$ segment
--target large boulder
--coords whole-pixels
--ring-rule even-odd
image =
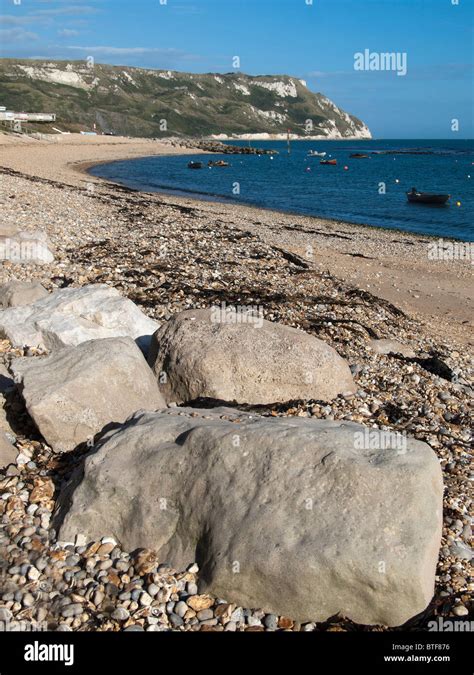
[[[203,310],[190,310],[177,314],[153,336],[148,360],[158,378],[161,390],[168,402],[182,403],[202,397],[241,403],[260,404],[289,401],[295,399],[311,399],[330,400],[343,393],[353,393],[356,389],[348,364],[331,346],[305,332],[280,324],[269,322],[260,317],[212,308]]]
[[[143,547],[157,551],[159,558],[180,570],[196,559],[200,566],[200,589],[247,607],[255,607],[303,621],[321,621],[340,612],[358,623],[399,625],[426,608],[434,592],[434,577],[441,535],[443,486],[439,462],[428,444],[353,424],[297,418],[263,418],[228,409],[201,410],[172,408],[158,413],[138,413],[118,431],[108,433],[73,476],[61,497],[55,526],[60,525],[60,540],[72,541],[79,532],[94,540],[108,534],[115,537],[127,551]]]
[[[131,414],[140,409],[154,410],[166,407],[154,377],[141,352],[131,338],[124,337],[90,341],[75,347],[66,347],[45,358],[20,358],[13,361],[11,368],[17,382],[20,386],[28,411],[46,441],[58,452],[70,451],[83,442],[91,439],[108,424],[124,422]]]
[[[69,345],[74,346],[89,340],[112,337],[129,336],[136,340],[141,348],[147,349],[151,336],[160,325],[146,316],[132,301],[121,296],[117,290],[104,284],[93,284],[77,288],[66,288],[58,290],[32,304],[9,308],[0,312],[0,335],[9,339],[17,347],[29,346],[53,349]]]
[[[0,306],[4,308],[19,306],[33,303],[42,298],[48,296],[48,291],[37,281],[23,281],[14,279],[0,286]]]

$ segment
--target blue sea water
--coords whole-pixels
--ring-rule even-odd
[[[91,173],[130,187],[150,192],[182,193],[198,198],[228,200],[292,213],[316,216],[440,237],[474,241],[474,140],[372,140],[368,141],[292,141],[290,155],[285,141],[252,141],[252,146],[278,150],[278,155],[213,155],[153,157],[114,162],[93,167]],[[448,206],[409,204],[404,193],[414,187],[421,191],[451,194],[451,199]],[[430,154],[370,154],[368,159],[349,158],[353,152],[374,153],[400,150],[422,151]],[[309,149],[326,152],[328,158],[338,159],[337,166],[320,165],[319,158],[308,156]],[[227,168],[207,168],[208,159],[216,160],[224,158],[232,164]],[[205,162],[203,170],[189,170],[187,166],[189,160]],[[241,194],[235,194],[236,183]],[[385,195],[381,187],[381,183],[385,183]]]

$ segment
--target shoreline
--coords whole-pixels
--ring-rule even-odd
[[[151,191],[131,187],[118,180],[113,180],[89,173],[91,168],[105,164],[113,164],[117,162],[128,161],[128,159],[117,159],[110,161],[89,162],[77,165],[77,171],[110,184],[114,184],[133,191],[149,195],[158,194],[173,197],[181,197],[201,202],[210,202],[228,204],[238,207],[239,206],[260,210],[279,215],[285,215],[313,219],[329,224],[336,224],[343,223],[357,228],[370,229],[380,232],[389,232],[421,240],[425,238],[429,240],[440,240],[448,242],[471,243],[454,237],[445,238],[434,234],[412,232],[394,227],[390,228],[366,223],[358,223],[348,220],[342,221],[336,218],[301,213],[290,210],[279,209],[268,206],[253,204],[249,202],[241,202],[218,195],[188,191],[166,187]],[[135,157],[129,159],[145,159],[151,156],[146,155],[142,157]],[[171,155],[162,154],[163,157]],[[74,168],[75,164],[69,165]]]
[[[472,321],[474,306],[471,289],[472,264],[465,260],[428,260],[427,246],[438,238],[401,231],[279,211],[230,201],[205,200],[166,192],[144,192],[88,174],[88,169],[103,163],[156,155],[178,155],[203,154],[200,150],[172,146],[146,139],[118,139],[114,137],[76,137],[72,134],[55,143],[39,141],[9,143],[2,150],[2,166],[32,176],[88,190],[115,189],[144,197],[152,203],[165,204],[177,203],[200,212],[211,221],[222,218],[245,230],[249,229],[266,243],[284,248],[290,253],[298,256],[317,272],[327,272],[395,305],[411,316],[424,323],[433,334],[441,338],[448,335],[461,344],[473,344]]]

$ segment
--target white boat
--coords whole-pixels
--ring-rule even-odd
[[[312,150],[310,150],[308,154],[308,156],[315,157],[325,157],[327,153],[325,152],[319,152]]]

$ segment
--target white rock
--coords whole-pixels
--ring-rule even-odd
[[[152,335],[159,326],[157,322],[149,318],[131,301],[121,296],[117,290],[104,284],[98,284],[74,288],[60,289],[32,304],[0,310],[0,335],[9,339],[15,347],[38,346],[52,350],[67,345],[77,345],[88,340],[115,337],[127,336],[135,339],[142,349],[146,349]]]

